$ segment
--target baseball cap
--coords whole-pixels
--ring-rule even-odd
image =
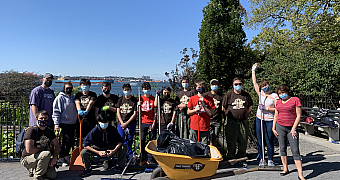
[[[210,85],[211,84],[215,81],[218,83],[219,83],[217,79],[213,79],[210,81]]]
[[[52,74],[50,73],[45,73],[47,74],[43,75],[43,78],[50,78],[54,79]]]

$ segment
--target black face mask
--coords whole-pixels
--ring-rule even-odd
[[[163,94],[163,98],[166,99],[170,98],[170,94]]]
[[[110,90],[108,89],[103,89],[103,93],[107,95],[108,94],[110,93]]]
[[[52,85],[52,81],[50,80],[45,80],[44,84],[48,87],[50,87]]]
[[[66,94],[71,94],[73,89],[74,88],[66,88],[65,91]]]

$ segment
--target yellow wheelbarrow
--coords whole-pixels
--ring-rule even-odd
[[[157,152],[157,140],[151,140],[147,145],[145,149],[148,153],[152,154],[155,159],[161,167],[154,170],[151,180],[152,179],[159,174],[163,173],[163,175],[159,175],[157,179],[164,179],[164,176],[170,179],[175,179],[173,180],[180,179],[182,180],[187,179],[193,179],[207,177],[211,176],[215,174],[219,166],[219,162],[223,160],[222,156],[216,147],[209,145],[210,149],[211,158],[207,158],[197,157],[192,158],[188,156],[182,155],[172,154]]]

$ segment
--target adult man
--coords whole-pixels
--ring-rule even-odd
[[[236,148],[236,144],[238,144],[238,149],[237,153],[236,158],[241,158],[246,156],[246,152],[248,135],[249,124],[248,119],[249,113],[252,109],[253,102],[248,92],[243,91],[242,88],[243,83],[241,78],[237,77],[233,79],[233,85],[234,89],[226,94],[223,98],[222,106],[223,104],[223,110],[226,114],[227,118],[227,123],[225,127],[226,136],[227,142],[227,148],[228,150],[227,159],[231,159],[235,158]]]
[[[117,95],[113,94],[110,93],[111,89],[111,83],[105,82],[102,84],[102,88],[103,94],[98,96],[96,103],[94,104],[95,108],[95,116],[97,117],[100,112],[101,111],[105,111],[107,115],[108,120],[110,121],[111,125],[116,127],[117,122],[116,121],[116,110],[117,110],[115,106],[117,103],[119,98]]]
[[[181,83],[184,90],[177,93],[176,102],[178,105],[178,109],[180,110],[178,119],[178,123],[179,131],[183,130],[182,131],[182,138],[188,139],[189,138],[190,122],[190,117],[187,113],[187,108],[188,102],[191,96],[193,96],[197,93],[195,91],[190,89],[189,84],[189,79],[187,76],[183,76]],[[183,128],[182,126],[183,124]]]
[[[212,113],[212,114],[210,117],[210,132],[211,138],[210,145],[216,146],[217,145],[216,140],[221,130],[222,116],[222,104],[223,94],[219,92],[218,91],[218,85],[219,83],[217,79],[212,79],[210,82],[211,91],[208,92],[203,95],[205,96],[209,96],[213,98],[215,109],[211,109]]]
[[[52,84],[53,76],[51,73],[46,73],[43,77],[42,81],[42,85],[39,86],[35,88],[31,91],[29,99],[30,111],[29,122],[29,126],[33,126],[36,125],[36,116],[38,111],[45,110],[49,115],[47,126],[48,126],[53,129],[53,125],[54,125],[52,118],[53,108],[53,102],[55,98],[54,91],[49,88]]]
[[[84,115],[85,116],[83,125],[82,126],[82,135],[84,138],[87,134],[89,132],[96,126],[95,111],[93,107],[94,104],[97,99],[97,96],[95,92],[89,90],[91,86],[91,84],[90,80],[86,79],[81,79],[80,84],[80,88],[82,92],[77,93],[75,97],[75,102],[79,117],[80,115],[82,119]],[[79,121],[77,121],[76,126],[77,135],[79,135]]]
[[[89,132],[85,138],[84,143],[84,148],[81,153],[82,160],[86,168],[78,176],[86,176],[92,173],[91,164],[91,160],[90,155],[98,155],[101,157],[110,157],[117,153],[118,153],[118,165],[116,168],[117,170],[122,171],[126,161],[126,153],[127,149],[126,146],[122,144],[123,140],[118,133],[116,128],[110,125],[105,112],[101,112],[97,117],[98,125]],[[103,164],[104,164],[104,169],[107,170],[112,161],[105,160]]]
[[[45,110],[36,112],[36,122],[37,126],[31,127],[28,128],[25,134],[25,148],[22,153],[21,164],[25,167],[33,170],[33,175],[34,179],[38,180],[46,178],[51,179],[55,179],[57,175],[54,166],[56,163],[60,148],[59,143],[52,129],[46,127],[48,121],[49,115]],[[53,158],[51,160],[51,154],[52,156],[51,149],[50,145],[52,141],[54,148]]]

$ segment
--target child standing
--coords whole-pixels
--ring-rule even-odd
[[[212,113],[211,109],[215,109],[213,98],[209,96],[203,96],[203,94],[205,90],[205,82],[202,80],[198,80],[196,83],[196,89],[198,93],[197,95],[190,97],[187,107],[188,107],[187,114],[190,115],[190,124],[189,139],[194,141],[198,141],[205,144],[210,144],[210,117]]]

